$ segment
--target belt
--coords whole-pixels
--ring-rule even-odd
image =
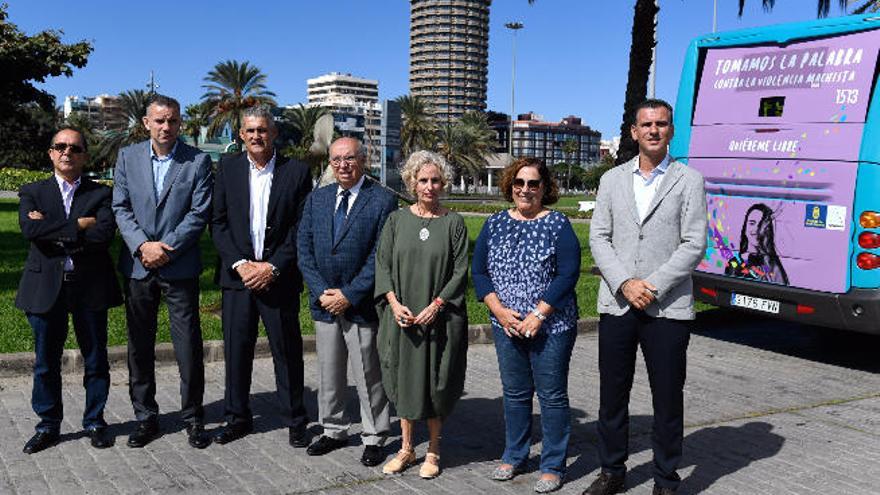
[[[63,272],[62,282],[75,282],[77,281],[77,277],[75,273],[76,272],[69,271],[67,272]]]

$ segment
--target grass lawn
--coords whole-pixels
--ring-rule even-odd
[[[28,247],[28,243],[21,236],[17,218],[18,200],[0,200],[0,353],[29,351],[33,349],[33,341],[30,328],[23,313],[14,306],[14,301]],[[203,337],[207,340],[222,339],[221,321],[216,314],[220,307],[220,290],[213,282],[216,253],[209,238],[206,234],[201,241],[205,269],[200,278],[201,292],[200,301]],[[596,295],[598,278],[588,273],[594,262],[587,247],[588,224],[573,224],[582,247],[582,274],[577,286],[577,295],[581,316],[595,316]],[[121,345],[127,342],[124,307],[112,308],[109,314],[109,345]],[[473,287],[468,287],[468,312],[470,323],[488,323],[488,310],[475,299]],[[466,217],[465,221],[469,232],[471,253],[476,238],[486,219],[478,217]],[[307,300],[304,292],[301,296],[301,309],[300,318],[304,334],[314,333],[313,324],[307,308]],[[162,342],[170,341],[166,309],[163,305],[160,313],[157,341]],[[72,328],[65,347],[76,348]],[[112,249],[114,258],[118,254],[121,240],[118,236]]]

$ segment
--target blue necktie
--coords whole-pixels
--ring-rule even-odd
[[[334,216],[334,242],[339,240],[347,215],[348,207],[348,200],[351,193],[348,189],[347,190],[342,191],[342,197]]]

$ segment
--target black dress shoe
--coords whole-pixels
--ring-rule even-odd
[[[157,421],[153,420],[145,420],[143,421],[139,421],[135,430],[128,438],[127,443],[128,447],[135,448],[142,448],[154,440],[159,436],[159,426]]]
[[[227,423],[227,424],[218,429],[214,434],[213,441],[218,444],[225,444],[242,438],[252,432],[253,428],[252,423]]]
[[[366,466],[371,467],[377,466],[384,461],[386,457],[382,447],[377,445],[366,445],[361,458],[361,463]]]
[[[309,446],[306,453],[311,456],[320,456],[342,447],[346,446],[348,442],[347,439],[343,440],[332,439],[332,438],[322,435],[319,439]]]
[[[652,491],[652,495],[675,495],[675,490],[667,487],[662,487],[655,485],[654,486]]]
[[[289,444],[296,448],[304,448],[309,446],[309,439],[306,427],[289,427]]]
[[[36,453],[52,446],[58,443],[60,436],[58,432],[46,431],[37,431],[26,444],[23,449],[23,453],[30,454]]]
[[[100,426],[95,427],[91,427],[86,430],[86,433],[90,439],[91,446],[97,449],[105,449],[113,446],[114,442],[113,438],[107,434],[107,427]]]
[[[199,424],[189,424],[186,428],[188,438],[188,442],[191,447],[199,449],[203,449],[209,446],[212,440],[205,430],[203,425]]]
[[[584,491],[582,495],[611,495],[622,492],[625,486],[625,475],[615,476],[605,472],[601,472],[596,480]]]

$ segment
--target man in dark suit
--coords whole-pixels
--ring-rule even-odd
[[[25,313],[34,333],[35,353],[32,407],[40,419],[34,435],[22,450],[28,454],[36,453],[58,442],[63,412],[61,374],[61,357],[68,330],[68,314],[72,315],[77,342],[84,359],[84,385],[86,396],[82,424],[95,448],[107,448],[113,444],[107,433],[103,413],[109,391],[110,379],[107,352],[107,309],[123,302],[108,250],[116,229],[111,207],[111,189],[81,176],[87,157],[84,137],[78,130],[64,129],[55,134],[48,154],[54,166],[54,177],[22,186],[20,192],[19,221],[23,235],[31,244],[15,303]]]
[[[302,290],[302,278],[296,265],[296,235],[303,204],[312,187],[308,165],[294,160],[284,160],[277,156],[273,144],[278,132],[267,106],[247,108],[242,114],[240,136],[246,147],[246,152],[220,158],[214,192],[212,234],[221,262],[220,277],[226,373],[225,406],[226,424],[215,432],[214,442],[225,445],[252,432],[253,421],[249,398],[258,319],[264,324],[273,358],[277,391],[282,421],[289,429],[289,443],[296,448],[308,446],[306,428],[308,421],[303,402],[304,387],[302,345],[299,321],[299,295]]]
[[[163,295],[168,308],[170,331],[181,379],[181,413],[191,447],[204,448],[211,442],[203,427],[204,364],[199,312],[199,277],[202,267],[198,242],[210,218],[212,183],[211,161],[208,155],[178,140],[181,122],[179,103],[172,98],[157,95],[152,98],[143,121],[150,134],[150,139],[121,149],[116,163],[113,194],[113,210],[124,242],[118,262],[120,272],[125,278],[125,287],[128,334],[129,391],[138,424],[126,443],[135,449],[145,446],[159,435],[155,374],[155,343],[159,305]]]
[[[345,395],[349,363],[358,393],[362,426],[362,439],[365,446],[361,461],[366,466],[376,466],[384,460],[382,448],[390,428],[389,403],[381,383],[380,365],[376,343],[378,320],[374,305],[375,253],[377,243],[387,216],[398,207],[396,198],[364,177],[365,153],[360,141],[348,137],[339,139],[330,146],[330,162],[337,183],[317,189],[307,200],[299,230],[298,243],[299,265],[310,292],[310,307],[315,326],[319,367],[319,417],[324,430],[323,435],[306,450],[309,455],[323,455],[347,444],[351,420],[347,417]]]

